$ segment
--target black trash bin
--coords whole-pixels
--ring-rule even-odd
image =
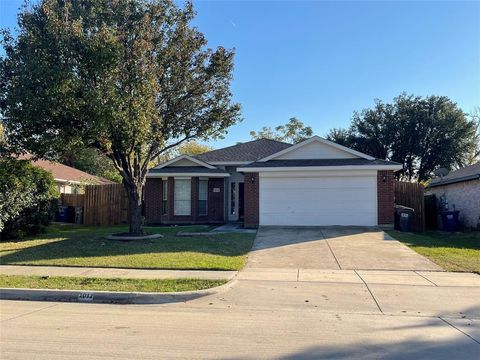
[[[459,228],[459,223],[458,219],[459,215],[459,211],[455,211],[444,211],[441,213],[443,230],[445,231],[454,232],[458,230]]]
[[[59,222],[67,222],[68,220],[68,208],[67,206],[59,205],[57,210],[56,217],[56,221]]]
[[[411,232],[414,218],[414,209],[403,206],[397,205],[395,207],[395,229],[404,232]]]

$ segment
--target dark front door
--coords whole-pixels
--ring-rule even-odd
[[[239,183],[239,187],[238,192],[239,190],[238,199],[238,206],[239,220],[243,220],[244,218],[244,183]]]

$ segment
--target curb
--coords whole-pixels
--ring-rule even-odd
[[[225,291],[237,281],[236,277],[226,283],[217,287],[197,291],[153,293],[145,292],[120,292],[98,291],[72,290],[29,289],[23,288],[0,288],[0,300],[15,300],[38,301],[66,302],[89,303],[128,304],[164,304],[169,303],[184,302],[211,295],[220,292]]]

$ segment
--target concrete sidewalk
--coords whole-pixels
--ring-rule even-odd
[[[0,265],[0,274],[5,275],[62,276],[77,277],[121,278],[130,279],[166,279],[193,278],[207,280],[230,280],[237,275],[238,271],[219,271],[197,270],[161,270],[110,268],[76,267],[37,266],[7,265]]]

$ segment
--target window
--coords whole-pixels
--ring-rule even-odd
[[[236,184],[237,183],[233,182],[229,185],[231,185],[230,190],[230,213],[231,215],[235,215],[236,213]]]
[[[168,190],[168,180],[163,180],[162,183],[162,214],[167,214],[168,210],[167,204]]]
[[[199,184],[198,203],[198,215],[207,215],[207,208],[208,188],[208,180],[199,180]]]
[[[174,211],[175,215],[186,216],[191,215],[191,179],[175,179],[174,186]]]

